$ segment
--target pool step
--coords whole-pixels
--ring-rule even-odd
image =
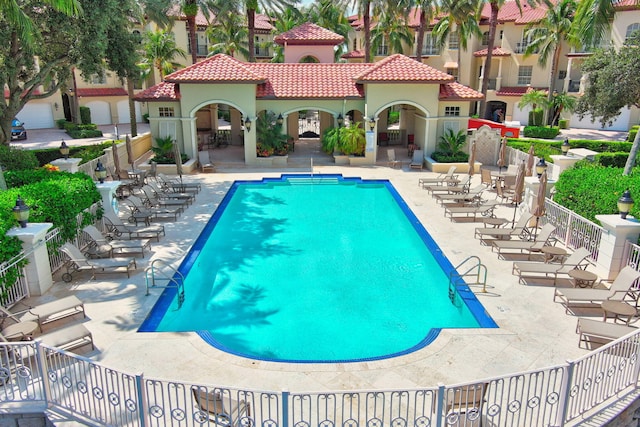
[[[288,178],[287,181],[290,185],[334,185],[339,184],[339,180],[334,177],[323,177],[319,175],[319,176],[299,178]]]

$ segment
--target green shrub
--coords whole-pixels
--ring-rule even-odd
[[[56,127],[59,129],[65,129],[65,124],[68,123],[66,119],[60,119],[56,120]]]
[[[90,108],[84,106],[80,106],[79,109],[80,109],[80,113],[81,123],[84,124],[90,124],[92,123],[91,116],[91,112]]]
[[[96,129],[94,130],[83,130],[78,129],[74,130],[68,131],[67,132],[73,139],[88,138],[93,138],[102,137],[103,135],[102,131]]]
[[[38,160],[33,151],[14,148],[6,145],[0,145],[0,164],[4,170],[10,170],[14,171],[21,170],[33,170],[39,166]]]
[[[559,119],[558,122],[558,127],[561,129],[568,129],[568,125],[569,121],[566,119]]]
[[[388,123],[390,124],[394,124],[399,122],[400,112],[398,111],[389,111],[388,118]]]
[[[633,197],[640,195],[640,180],[636,179],[640,171],[637,166],[629,176],[622,176],[622,168],[605,167],[592,162],[580,161],[574,167],[564,171],[555,186],[554,201],[588,219],[597,222],[595,215],[604,214],[617,214],[617,200],[628,187]],[[637,203],[630,214],[636,217],[640,214],[640,207]]]
[[[638,131],[640,127],[640,125],[633,125],[629,131],[628,138],[627,136],[627,141],[632,142],[633,142]]]
[[[528,124],[532,126],[543,123],[544,110],[541,108],[537,108],[534,110],[529,111],[528,118]]]
[[[87,162],[103,155],[105,149],[111,148],[112,142],[110,141],[106,141],[101,143],[87,146],[70,146],[69,157],[74,158],[81,158],[82,160],[80,164]],[[35,150],[33,152],[37,158],[39,166],[42,166],[62,157],[58,148],[49,148],[45,149]]]
[[[626,162],[629,155],[628,153],[608,153],[600,153],[595,156],[595,161],[602,166],[607,167],[624,168]]]
[[[459,152],[455,154],[450,153],[441,151],[434,151],[430,157],[435,161],[441,163],[461,163],[468,162],[468,154],[463,152]]]
[[[144,113],[142,116],[143,120],[145,123],[149,123],[149,115],[148,113]]]
[[[523,132],[524,136],[528,137],[548,139],[552,139],[556,137],[559,133],[559,129],[554,127],[538,126],[526,126]]]

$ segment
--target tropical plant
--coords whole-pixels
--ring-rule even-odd
[[[553,93],[550,105],[550,110],[554,113],[550,124],[553,126],[558,122],[562,112],[565,111],[572,112],[575,110],[577,103],[577,98],[564,92],[559,93]]]
[[[267,157],[271,155],[285,155],[289,152],[290,148],[289,140],[292,138],[288,135],[283,133],[283,125],[279,123],[274,113],[270,111],[260,113],[256,122],[256,134],[257,142],[256,147],[258,157]]]
[[[409,46],[413,46],[413,35],[400,11],[393,7],[387,7],[379,11],[380,18],[372,31],[372,37],[371,42],[373,50],[377,51],[380,46],[386,45],[389,50],[387,54],[390,55],[393,53],[403,53],[405,45]]]
[[[447,129],[444,134],[440,137],[438,147],[440,152],[447,156],[454,157],[452,156],[457,156],[462,153],[463,154],[467,154],[462,150],[466,143],[466,132],[462,130],[457,131],[457,132],[452,129]]]
[[[527,25],[524,38],[531,39],[525,51],[525,57],[538,53],[538,62],[542,67],[546,66],[547,62],[551,57],[551,63],[548,82],[547,103],[551,106],[554,90],[554,84],[557,75],[562,45],[566,43],[572,47],[578,47],[579,44],[575,36],[575,29],[573,21],[577,6],[577,0],[561,0],[555,4],[548,0],[542,0],[547,9],[545,16],[540,20]],[[547,123],[553,118],[548,117]]]
[[[478,25],[480,19],[479,12],[479,1],[475,0],[470,1],[448,0],[442,0],[440,6],[440,10],[445,14],[436,24],[433,29],[433,33],[436,37],[436,42],[442,48],[450,38],[450,34],[457,34],[459,46],[457,50],[457,58],[459,70],[461,66],[461,49],[467,50],[468,46],[468,41],[474,36],[481,36],[482,34]]]
[[[517,106],[522,109],[528,106],[531,106],[534,113],[532,117],[533,117],[533,123],[528,123],[533,126],[537,126],[542,125],[542,122],[538,123],[536,118],[539,117],[535,113],[539,107],[541,108],[546,106],[547,100],[547,96],[545,92],[540,90],[536,90],[529,88],[522,96],[520,101]]]
[[[416,32],[416,60],[421,63],[422,59],[422,54],[424,43],[425,33],[429,25],[433,15],[436,3],[436,0],[410,0],[403,2],[406,22],[416,10],[419,15],[419,23]]]
[[[238,53],[244,57],[249,56],[247,39],[248,35],[248,31],[244,23],[243,17],[238,14],[234,11],[229,10],[223,12],[223,15],[219,15],[216,21],[216,25],[208,27],[206,34],[210,42],[209,51],[209,55],[223,53],[233,57]]]
[[[321,142],[322,149],[325,153],[329,154],[333,154],[334,152],[338,152],[339,143],[340,139],[340,127],[332,127],[323,131]]]
[[[344,4],[336,3],[332,0],[318,0],[310,6],[307,16],[307,21],[312,22],[318,25],[344,37],[345,42],[337,46],[334,52],[334,58],[337,62],[340,58],[348,49],[347,42],[349,33],[353,30],[348,20]]]
[[[169,158],[173,159],[174,155],[173,153],[174,147],[174,139],[170,136],[163,137],[155,137],[155,146],[152,146],[151,148],[155,155],[153,160],[160,164],[157,159],[165,159]]]
[[[339,137],[339,143],[338,150],[347,155],[363,156],[365,151],[366,143],[365,130],[359,126],[361,126],[361,122],[355,122],[348,126],[340,128]]]
[[[171,73],[182,66],[174,60],[178,56],[186,59],[186,52],[176,44],[174,34],[166,30],[146,31],[143,36],[143,60],[139,65],[144,74],[149,74],[154,67],[159,73],[161,81],[164,76]]]

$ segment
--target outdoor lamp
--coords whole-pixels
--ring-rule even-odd
[[[563,154],[563,155],[567,155],[567,154],[571,147],[570,146],[569,141],[567,137],[566,136],[563,143],[561,146],[561,150]]]
[[[547,165],[544,159],[545,158],[540,158],[539,162],[537,163],[535,167],[538,178],[542,177],[541,176],[547,168]]]
[[[102,163],[98,160],[95,170],[94,170],[96,178],[98,179],[101,184],[103,184],[105,179],[107,175],[107,173],[106,169]]]
[[[344,119],[341,113],[340,113],[337,118],[337,123],[340,128],[343,125],[344,121]]]
[[[629,189],[627,189],[618,200],[617,203],[618,210],[622,219],[626,219],[628,214],[634,206],[634,201],[631,196]]]
[[[30,208],[26,205],[20,196],[18,195],[16,202],[16,204],[12,210],[15,218],[23,229],[27,227],[27,223],[29,216],[29,212]]]
[[[278,125],[282,125],[284,120],[284,119],[281,113],[280,113],[278,117],[277,118],[276,122]]]
[[[59,150],[60,152],[63,156],[66,161],[68,158],[69,152],[70,150],[63,138]]]
[[[376,123],[374,117],[370,118],[368,122],[369,128],[372,132],[374,130]]]
[[[247,117],[244,124],[245,124],[245,129],[246,127],[247,132],[250,132],[252,123],[249,117]]]

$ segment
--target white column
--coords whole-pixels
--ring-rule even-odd
[[[23,242],[23,251],[27,254],[28,265],[26,266],[27,282],[30,296],[38,296],[42,295],[53,285],[53,281],[45,239],[47,231],[52,227],[53,223],[28,223],[26,228],[12,228],[5,234],[17,237]]]
[[[563,92],[568,93],[569,89],[571,72],[572,66],[572,62],[573,58],[569,56],[568,60],[568,64],[567,67],[566,76],[563,83]]]
[[[496,80],[496,86],[495,90],[497,91],[501,89],[502,73],[503,62],[503,58],[499,56],[498,60],[499,60],[498,64],[499,64],[498,70],[498,74]],[[505,115],[506,117],[506,113],[505,111]]]
[[[606,231],[602,236],[599,248],[597,265],[608,273],[607,279],[613,281],[623,267],[624,246],[627,240],[637,242],[640,235],[640,221],[628,215],[626,219],[622,219],[619,215],[596,215],[596,217]]]
[[[118,216],[118,204],[116,196],[116,189],[120,186],[121,182],[119,181],[105,181],[103,184],[97,183],[96,186],[100,193],[102,198],[102,205],[105,212],[110,212],[114,213]]]
[[[60,158],[50,162],[51,164],[58,167],[60,171],[64,171],[72,173],[75,173],[79,171],[78,166],[83,159],[77,158],[72,158],[66,159]]]

